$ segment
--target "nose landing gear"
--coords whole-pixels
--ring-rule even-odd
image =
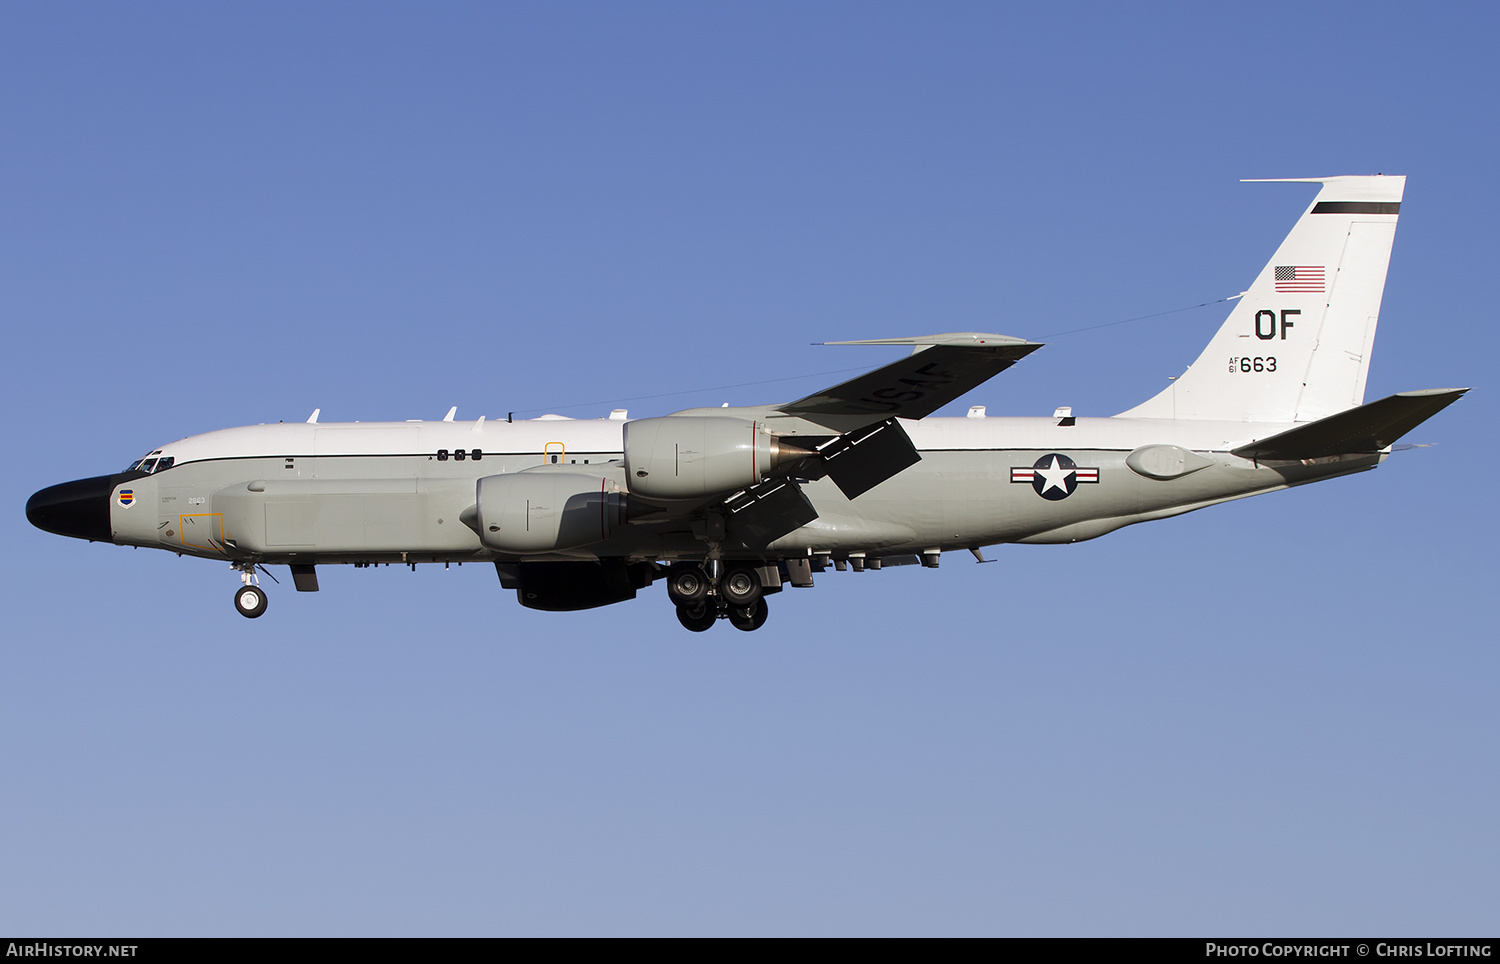
[[[246,585],[237,591],[234,598],[236,610],[242,615],[248,618],[257,618],[267,610],[267,597],[263,589],[258,586]]]
[[[258,618],[267,610],[268,598],[264,590],[259,586],[254,564],[248,563],[235,563],[234,568],[239,571],[243,585],[234,595],[235,610],[247,618]]]

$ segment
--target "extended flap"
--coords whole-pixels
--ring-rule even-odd
[[[822,446],[818,451],[823,458],[823,468],[847,498],[852,500],[922,459],[897,419],[889,419],[878,424],[842,435]]]
[[[729,536],[734,540],[748,546],[759,548],[817,518],[818,513],[794,479],[780,478],[760,483],[724,503]]]

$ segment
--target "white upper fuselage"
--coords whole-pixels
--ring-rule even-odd
[[[556,417],[508,422],[502,420],[260,424],[220,430],[177,440],[158,449],[159,456],[173,458],[176,466],[209,460],[326,456],[330,457],[411,455],[478,448],[487,456],[533,456],[542,465],[553,445],[564,460],[622,456],[623,419],[577,420]],[[1127,418],[1077,418],[1074,426],[1059,426],[1060,419],[1048,417],[933,417],[902,423],[918,450],[1076,449],[1128,451],[1145,444],[1171,444],[1199,452],[1221,452],[1292,428],[1293,424]]]

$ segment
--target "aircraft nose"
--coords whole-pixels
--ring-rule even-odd
[[[109,501],[114,488],[126,476],[108,475],[73,481],[47,487],[32,495],[26,505],[26,517],[34,526],[52,533],[94,541],[112,542]]]

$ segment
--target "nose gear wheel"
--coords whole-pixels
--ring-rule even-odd
[[[267,610],[267,596],[264,590],[257,585],[244,585],[236,593],[234,599],[236,610],[242,615],[248,618],[258,618]]]

